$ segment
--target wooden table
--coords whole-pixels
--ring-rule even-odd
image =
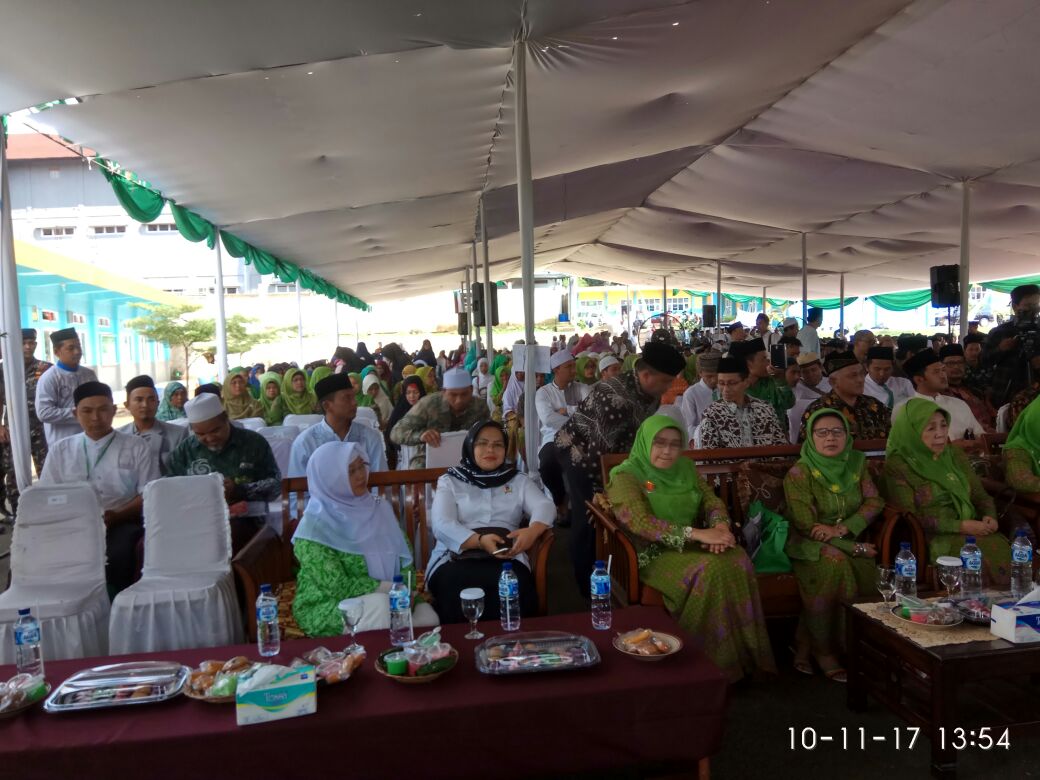
[[[1015,731],[1040,728],[1040,644],[1013,644],[1001,639],[923,648],[851,604],[846,602],[848,708],[857,712],[865,710],[871,695],[930,739],[932,775],[941,778],[955,778],[957,750],[980,747],[982,726],[988,727],[994,740],[1010,727],[1012,749]],[[966,722],[963,705],[967,699],[985,711],[982,722]],[[962,737],[967,744],[961,748],[962,735],[954,729],[966,729]],[[1009,695],[1017,693],[1024,702],[1016,701]],[[986,681],[983,690],[971,684]]]
[[[624,769],[649,774],[660,771],[707,772],[706,758],[720,749],[729,688],[725,674],[689,644],[676,656],[652,664],[624,657],[609,645],[614,632],[592,631],[588,612],[523,620],[524,631],[554,629],[581,633],[595,642],[603,661],[591,669],[500,678],[480,674],[473,663],[475,642],[462,638],[469,626],[445,625],[442,635],[460,651],[458,667],[429,685],[403,685],[382,677],[371,666],[378,651],[388,646],[387,631],[362,633],[358,638],[371,654],[356,677],[319,691],[317,714],[238,728],[233,706],[192,701],[182,697],[160,704],[52,715],[37,707],[12,720],[0,721],[0,780],[146,778],[180,780],[219,776],[242,778],[297,777],[423,778],[427,780],[595,775]],[[677,624],[661,609],[637,607],[614,611],[615,630],[645,626],[678,633]],[[166,652],[136,657],[173,660],[193,665],[207,658],[223,659],[240,654],[256,657],[256,645]],[[48,662],[46,675],[55,685],[77,670],[126,659],[101,658]],[[292,657],[321,644],[339,649],[345,637],[284,641],[277,662],[287,663]],[[483,623],[482,630],[489,636],[502,633],[497,623]],[[10,666],[0,668],[0,680],[14,673]]]

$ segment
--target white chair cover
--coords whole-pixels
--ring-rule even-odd
[[[462,447],[468,432],[464,431],[441,432],[441,442],[439,447],[426,446],[426,468],[452,467],[458,465],[461,459]]]
[[[687,425],[684,414],[680,406],[676,404],[666,404],[660,406],[655,414],[669,416],[679,424],[684,437],[686,436],[687,429]],[[682,441],[683,449],[687,449],[687,441]]]
[[[323,415],[317,414],[288,414],[283,420],[283,425],[288,426],[293,425],[298,427],[301,431],[319,422],[323,419]]]
[[[1008,403],[1003,405],[998,409],[996,417],[996,433],[1009,433],[1010,431],[1009,421],[1010,403]]]
[[[14,664],[13,628],[18,609],[28,607],[41,624],[44,661],[99,656],[108,654],[108,627],[110,606],[105,581],[105,536],[101,508],[95,490],[84,482],[63,485],[31,486],[22,492],[12,541],[11,560],[12,584],[0,597],[0,664]]]
[[[178,418],[168,421],[172,424],[177,425],[184,427],[189,427],[189,422],[186,416],[185,417]]]
[[[244,642],[244,631],[230,566],[230,530],[221,474],[203,476],[174,477],[150,482],[144,490],[145,558],[142,579],[118,594],[113,602],[109,631],[109,643],[112,654],[122,654],[229,645]]]
[[[287,475],[292,445],[295,439],[299,434],[301,429],[296,426],[274,426],[270,427],[262,427],[256,431],[265,438],[271,448],[280,471],[283,477]]]
[[[356,413],[355,421],[360,422],[376,430],[380,429],[377,415],[374,409],[370,407],[358,407]]]
[[[414,456],[417,445],[400,445],[400,451],[396,470],[409,470],[412,457]]]
[[[266,426],[266,423],[263,418],[257,417],[250,418],[243,418],[238,421],[243,428],[254,431],[258,431]]]
[[[802,398],[797,398],[793,407],[787,411],[789,427],[789,439],[792,444],[797,444],[799,438],[801,426],[801,419],[807,407],[811,404],[814,399]]]

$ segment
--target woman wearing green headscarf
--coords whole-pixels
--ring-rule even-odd
[[[156,419],[163,421],[169,421],[187,417],[183,407],[187,399],[187,390],[181,382],[171,381],[166,384],[163,393],[163,397],[156,414]]]
[[[874,586],[876,548],[872,544],[857,542],[856,538],[884,511],[884,501],[870,475],[864,453],[854,449],[848,422],[841,413],[832,409],[821,409],[810,415],[806,428],[808,434],[802,446],[800,458],[784,478],[786,514],[792,528],[786,547],[799,587],[803,606],[796,635],[794,667],[805,675],[814,673],[809,655],[813,655],[826,677],[844,683],[847,676],[835,654],[844,637],[841,600],[853,598],[857,593],[872,594]]]
[[[1006,538],[999,534],[994,501],[985,490],[963,451],[948,442],[949,414],[930,400],[913,397],[896,414],[888,439],[882,491],[888,502],[902,510],[914,514],[923,528],[929,545],[929,559],[933,564],[939,556],[958,556],[967,536],[974,536],[983,556],[983,578],[987,585],[1006,589],[1010,582],[1010,547]]]
[[[222,403],[230,420],[239,420],[249,418],[263,417],[263,408],[258,400],[254,398],[249,391],[247,379],[248,372],[244,368],[240,368],[235,371],[230,372],[222,387]]]
[[[731,534],[726,508],[698,473],[692,461],[680,455],[687,435],[670,416],[654,415],[642,422],[627,460],[611,471],[607,494],[617,518],[638,550],[639,580],[661,592],[667,609],[707,655],[734,680],[758,670],[775,671],[752,563]]]
[[[307,377],[302,371],[296,368],[289,368],[285,373],[282,379],[281,398],[283,408],[286,415],[293,414],[311,414],[318,413],[319,408],[315,394],[307,385]]]
[[[582,357],[577,359],[576,364],[576,380],[590,386],[596,383],[599,379],[597,370],[598,366],[598,358],[594,359],[590,357]]]
[[[282,376],[270,370],[259,377],[260,387],[259,401],[263,407],[264,411],[263,417],[267,425],[272,426],[282,425],[286,411],[281,396]]]
[[[503,394],[509,382],[511,370],[511,362],[507,362],[494,371],[495,377],[489,389],[488,396],[488,400],[493,420],[500,423],[502,420],[503,410],[502,406]]]
[[[320,380],[329,376],[333,373],[331,368],[325,364],[314,368],[308,380],[308,386],[311,391],[314,391],[317,384]]]
[[[1018,416],[1005,444],[1003,452],[1006,483],[1020,493],[1040,493],[1040,397],[1036,397]]]
[[[627,355],[622,362],[622,373],[633,371],[635,367],[635,365],[639,358],[638,354],[633,353]]]

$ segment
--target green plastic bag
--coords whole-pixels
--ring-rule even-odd
[[[749,524],[758,526],[760,543],[752,556],[754,568],[757,574],[778,574],[792,571],[791,563],[785,551],[785,547],[789,531],[789,522],[780,515],[768,509],[760,502],[755,501],[749,508]]]

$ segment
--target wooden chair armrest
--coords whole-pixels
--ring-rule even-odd
[[[553,530],[549,528],[541,534],[529,552],[529,559],[531,560],[538,598],[539,615],[548,615],[548,566],[550,552],[555,541],[555,535]]]
[[[638,557],[634,546],[612,516],[597,504],[595,500],[586,502],[586,507],[590,514],[590,519],[596,534],[596,547],[597,557],[606,560],[612,550],[616,552],[612,565],[612,579],[622,584],[625,589],[625,595],[628,604],[640,604],[641,592],[638,567]]]
[[[292,579],[291,550],[287,556],[282,539],[275,530],[265,524],[235,556],[231,562],[233,572],[238,585],[248,638],[254,642],[256,637],[256,618],[253,606],[259,594],[260,586],[265,583],[276,585]]]

